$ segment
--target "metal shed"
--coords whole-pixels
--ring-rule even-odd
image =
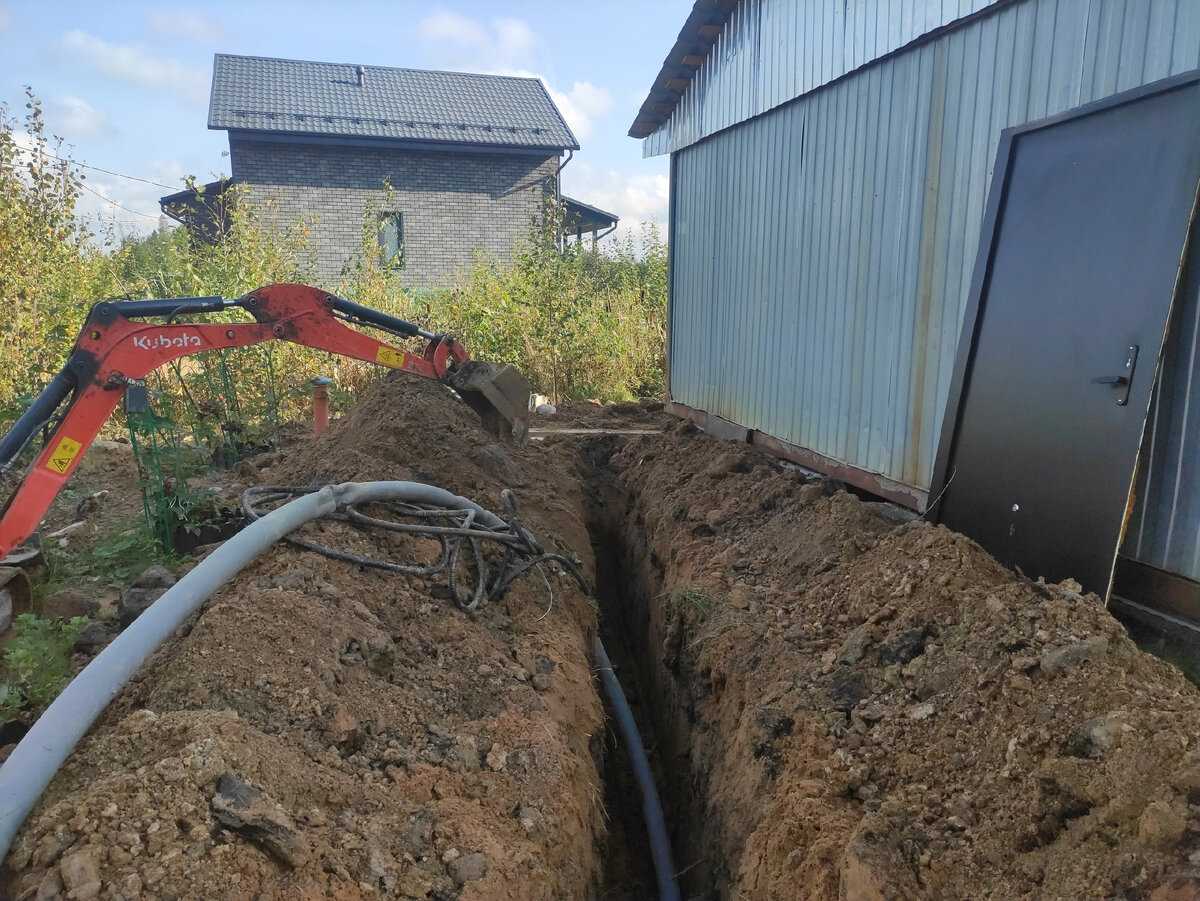
[[[669,391],[673,410],[920,510],[926,506],[1001,131],[1200,67],[1200,3],[1185,0],[698,0],[630,130],[647,155],[671,154]],[[1192,482],[1200,454],[1194,399],[1200,389],[1200,367],[1195,366],[1195,290],[1190,290],[1190,311],[1176,327],[1164,370],[1172,386],[1156,395],[1127,554],[1200,580],[1200,508]]]

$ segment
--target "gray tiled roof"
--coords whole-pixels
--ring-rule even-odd
[[[218,54],[215,58],[208,128],[341,137],[555,149],[578,149],[577,142],[539,79],[365,66],[363,87],[358,86],[357,65],[313,62]]]

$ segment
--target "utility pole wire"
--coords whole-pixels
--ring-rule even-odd
[[[93,165],[80,162],[70,157],[64,158],[52,153],[44,149],[41,154],[55,161],[64,162],[82,168],[105,173],[114,176],[140,182],[174,191],[181,190],[178,186],[171,186],[148,179],[117,172]],[[17,147],[18,153],[26,153],[32,156],[37,153],[31,148]]]

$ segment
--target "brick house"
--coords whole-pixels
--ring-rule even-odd
[[[228,183],[247,186],[252,202],[273,200],[281,223],[315,216],[312,238],[319,278],[335,282],[346,264],[360,254],[366,213],[371,209],[384,255],[402,267],[404,282],[415,286],[437,284],[457,268],[470,264],[476,248],[509,261],[513,246],[542,214],[547,196],[556,198],[561,157],[579,145],[539,79],[312,62],[217,54],[207,127],[229,132],[231,180],[207,186],[203,196],[182,192],[161,199],[164,211],[178,219],[195,221],[197,211],[220,209],[219,195]]]

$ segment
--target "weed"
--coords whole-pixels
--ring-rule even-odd
[[[690,611],[698,621],[702,621],[710,615],[720,602],[719,597],[703,590],[690,583],[685,583],[676,587],[662,596],[664,606],[669,610],[678,609],[686,613]]]
[[[83,550],[70,552],[50,544],[44,548],[46,571],[33,590],[35,604],[67,583],[87,577],[111,585],[125,587],[144,570],[154,564],[171,565],[179,563],[175,556],[165,551],[145,520],[138,520],[136,524]]]
[[[2,672],[0,676],[0,719],[7,719],[26,709],[41,710],[50,704],[67,679],[70,653],[76,638],[87,622],[86,617],[77,617],[67,621],[41,619],[31,614],[22,614],[13,621],[14,636],[4,649]]]

